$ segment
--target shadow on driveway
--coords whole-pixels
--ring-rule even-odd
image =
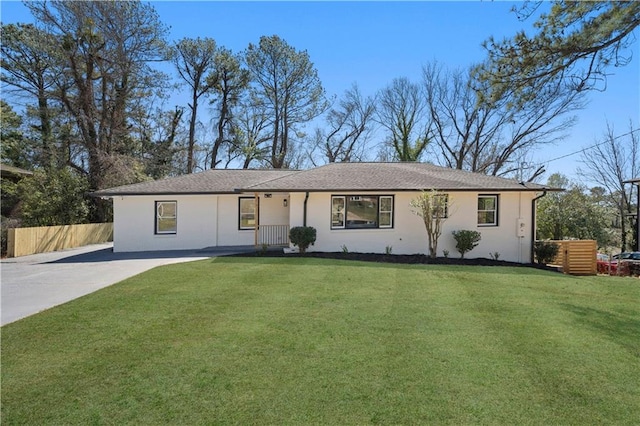
[[[42,262],[43,264],[88,263],[109,262],[123,260],[135,260],[193,258],[213,257],[244,253],[251,253],[257,249],[253,246],[231,246],[227,247],[211,247],[195,250],[177,250],[155,251],[133,252],[113,252],[113,248],[107,248],[84,253],[77,254],[46,262]]]

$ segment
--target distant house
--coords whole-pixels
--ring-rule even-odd
[[[291,227],[306,225],[317,229],[317,241],[310,251],[339,251],[344,247],[353,252],[384,253],[389,246],[394,254],[428,253],[426,233],[422,219],[413,212],[409,202],[423,191],[434,189],[447,194],[447,217],[439,243],[439,250],[448,250],[453,257],[457,254],[451,231],[463,229],[479,230],[483,241],[468,257],[489,257],[490,253],[500,252],[500,259],[524,263],[531,262],[535,228],[535,200],[550,190],[540,185],[419,163],[334,163],[308,170],[230,170],[214,169],[198,173],[97,191],[92,195],[112,199],[114,210],[114,251],[134,251],[202,248],[211,246],[270,245],[289,245],[288,232]]]
[[[635,178],[623,183],[630,183],[637,186],[637,199],[636,203],[637,211],[635,215],[636,227],[636,233],[637,231],[636,240],[636,247],[634,248],[636,251],[640,251],[640,178]]]
[[[7,179],[16,181],[22,178],[22,177],[29,176],[33,175],[33,172],[29,171],[13,166],[1,163],[0,164],[0,176]]]

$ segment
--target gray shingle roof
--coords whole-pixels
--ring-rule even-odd
[[[206,171],[153,181],[144,182],[96,191],[92,195],[100,197],[127,195],[159,195],[182,194],[215,194],[234,193],[240,188],[262,182],[266,183],[277,178],[286,176],[295,172],[291,170],[250,170],[212,169]]]
[[[299,172],[268,182],[263,182],[241,188],[248,191],[296,192],[307,191],[409,191],[432,189],[454,191],[539,191],[547,188],[542,185],[529,183],[521,184],[514,180],[453,169],[422,163],[333,163],[324,166]]]
[[[33,172],[26,170],[13,166],[1,163],[0,164],[0,174],[3,176],[28,176],[33,175]]]
[[[284,192],[375,191],[410,191],[431,189],[453,191],[538,191],[549,189],[541,185],[529,183],[519,183],[514,180],[480,174],[421,163],[334,163],[304,171],[280,170],[243,170],[217,169],[155,181],[145,182],[97,191],[94,196],[194,194],[207,194],[243,192]]]

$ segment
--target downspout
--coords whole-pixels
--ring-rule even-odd
[[[536,233],[536,202],[540,199],[547,195],[547,190],[545,189],[542,194],[536,197],[532,200],[531,217],[531,235],[532,237],[531,242],[530,255],[531,263],[534,263],[534,248]]]
[[[307,227],[307,202],[309,197],[309,193],[307,190],[305,197],[303,207],[303,226]]]

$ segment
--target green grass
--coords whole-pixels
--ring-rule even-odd
[[[389,265],[315,259],[221,258],[158,268],[78,300],[2,328],[2,424],[452,424],[640,424],[640,281],[631,278],[573,277],[524,268]]]

